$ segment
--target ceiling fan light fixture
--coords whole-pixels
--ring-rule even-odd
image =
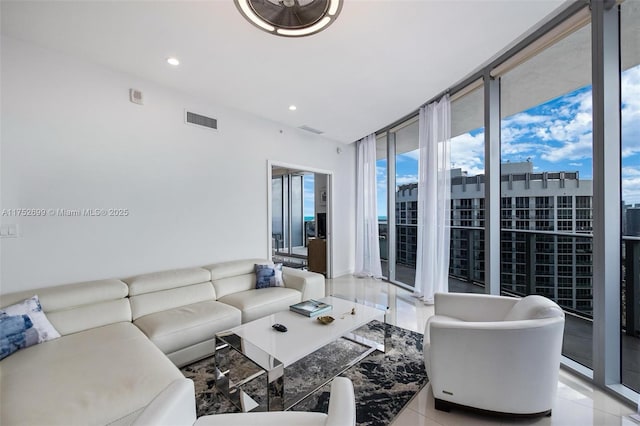
[[[235,0],[235,3],[243,15],[247,19],[252,23],[260,28],[269,32],[275,31],[275,27],[268,24],[258,17],[253,11],[249,4],[248,0]]]
[[[342,8],[343,0],[233,0],[242,15],[251,23],[262,30],[272,34],[287,37],[299,37],[311,35],[323,30],[335,21]]]
[[[284,29],[277,29],[276,31],[278,35],[294,37],[299,36],[303,36],[310,35],[316,33],[320,31],[325,27],[329,25],[331,21],[331,17],[326,16],[314,25],[307,28],[301,29],[292,30]]]

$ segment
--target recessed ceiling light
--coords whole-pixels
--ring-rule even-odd
[[[290,105],[289,108],[289,110],[294,111],[298,108],[294,105]]]
[[[167,63],[174,66],[178,66],[180,63],[180,62],[177,58],[173,57],[169,57],[168,59],[167,57]]]

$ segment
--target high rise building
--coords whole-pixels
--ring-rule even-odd
[[[623,217],[627,218],[626,219],[625,228],[624,227],[625,235],[630,236],[640,237],[640,206],[636,205],[635,207],[628,206],[625,210]]]
[[[533,162],[503,163],[501,177],[501,291],[516,295],[539,294],[555,300],[565,309],[590,316],[592,311],[592,180],[580,180],[578,172],[535,172]],[[484,283],[485,258],[484,241],[485,211],[484,175],[469,176],[459,168],[451,171],[451,251],[449,272],[451,276],[472,282]],[[415,250],[417,230],[417,183],[399,186],[396,200],[397,236],[397,261],[408,265],[415,265]]]
[[[412,184],[400,185],[396,194],[396,234],[397,238],[396,263],[415,267],[416,263],[417,239],[417,218],[418,212],[417,201],[418,187],[417,183],[410,183]]]

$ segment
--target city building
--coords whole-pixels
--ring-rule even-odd
[[[565,309],[588,316],[592,316],[592,180],[580,180],[578,172],[538,172],[531,161],[502,164],[501,180],[501,288],[503,292],[516,295],[539,294],[555,300]],[[462,169],[452,169],[451,174],[451,222],[450,275],[469,282],[484,283],[485,259],[484,235],[485,201],[483,175],[469,176]],[[397,263],[415,267],[417,243],[417,183],[400,185],[396,195]]]
[[[417,202],[418,186],[416,182],[399,186],[396,195],[396,232],[397,236],[396,253],[396,262],[399,264],[415,267],[416,263],[417,241],[417,229],[418,209]]]
[[[635,207],[625,206],[623,216],[626,220],[624,225],[623,230],[624,235],[631,236],[640,237],[640,205],[635,205]]]

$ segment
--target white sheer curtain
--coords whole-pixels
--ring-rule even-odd
[[[433,304],[435,292],[448,292],[448,278],[450,238],[450,137],[451,129],[449,96],[447,95],[438,102],[432,103],[420,109],[419,118],[419,169],[418,192],[418,237],[415,288],[414,295],[421,298],[426,304]]]
[[[376,165],[376,136],[372,134],[357,142],[356,221],[356,242],[355,275],[363,277],[367,276],[378,278],[382,277],[380,258],[377,210]]]

